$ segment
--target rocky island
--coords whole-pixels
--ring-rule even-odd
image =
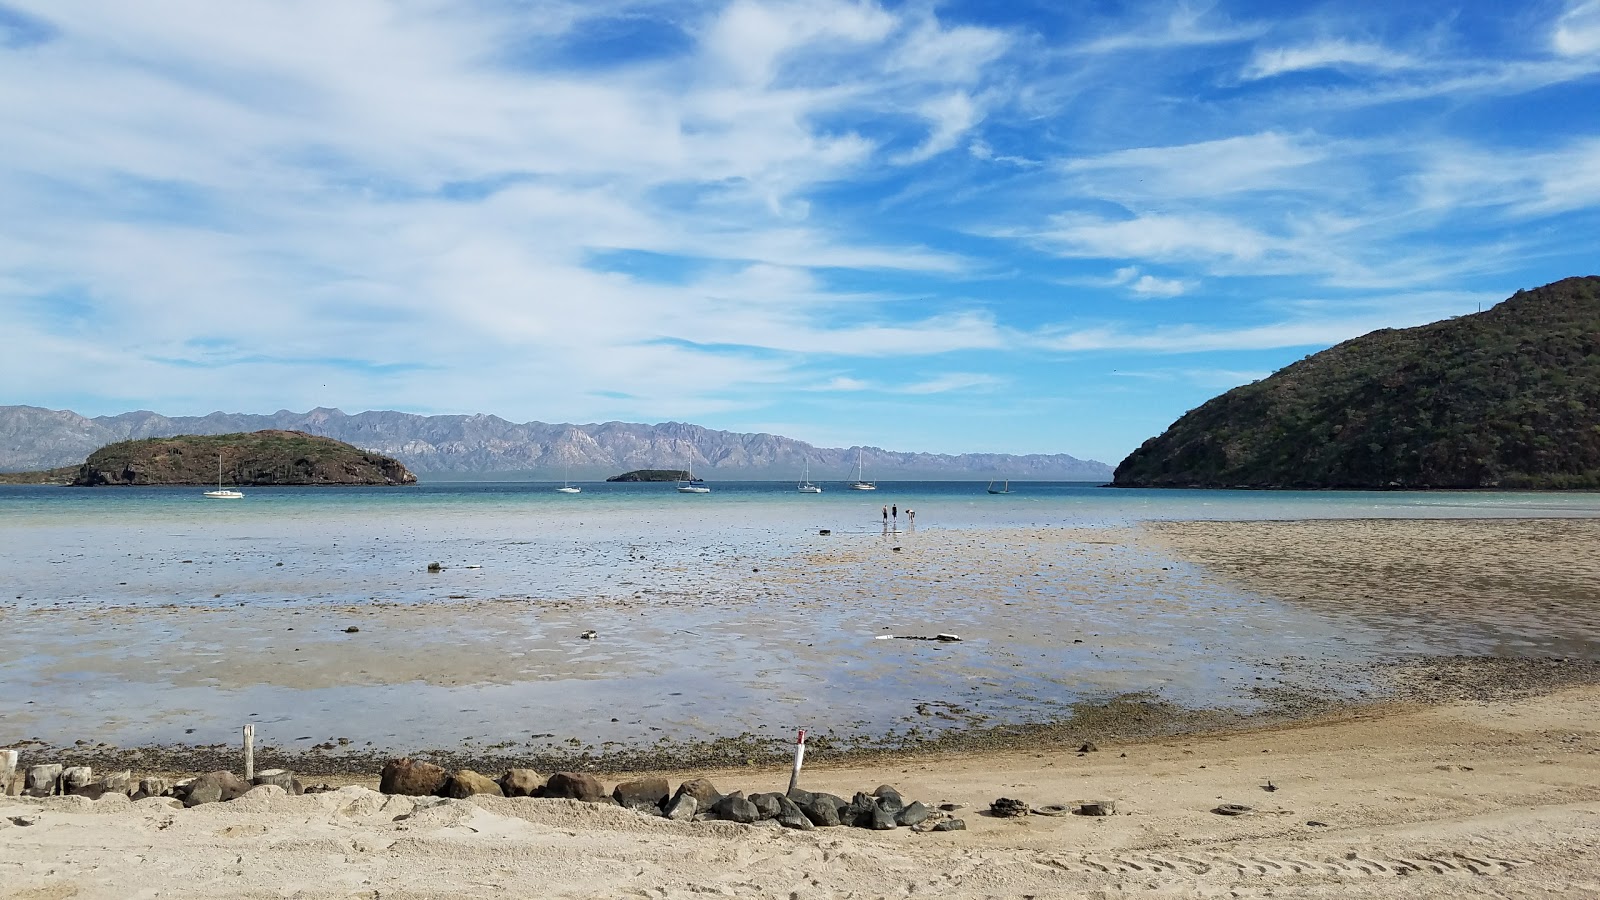
[[[1114,472],[1114,486],[1327,489],[1439,488],[1600,489],[1600,276],[1570,278],[1517,294],[1486,311],[1408,329],[1384,329],[1344,342],[1289,366],[1266,379],[1228,391],[1188,413],[1128,456]]]
[[[683,470],[640,469],[607,478],[606,482],[626,482],[630,483],[649,482],[672,482],[691,479],[690,473]]]
[[[224,486],[269,485],[401,485],[415,483],[416,477],[395,459],[365,451],[344,442],[294,431],[268,430],[247,433],[216,435],[190,435],[119,442],[104,447],[91,454],[70,483],[74,486],[140,485],[214,485],[220,480]]]

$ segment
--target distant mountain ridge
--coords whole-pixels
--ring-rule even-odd
[[[1485,311],[1407,329],[1382,329],[1326,349],[1257,382],[1230,390],[1189,412],[1131,454],[1117,468],[1114,484],[1127,487],[1600,489],[1600,276],[1570,278],[1517,294]]]
[[[147,410],[90,418],[68,411],[27,406],[0,406],[0,471],[32,471],[80,463],[93,451],[112,442],[187,434],[211,435],[268,430],[298,431],[334,439],[397,459],[419,474],[471,479],[501,473],[525,478],[593,480],[640,468],[687,468],[702,476],[734,480],[795,479],[808,458],[813,480],[854,478],[858,448],[820,448],[778,435],[726,432],[675,422],[652,425],[617,422],[584,425],[511,422],[493,415],[417,415],[392,411],[371,411],[348,415],[337,409],[318,408],[302,414],[284,410],[269,415],[218,413],[197,417],[168,417]],[[869,447],[862,451],[867,479],[981,479],[1107,481],[1112,473],[1109,465],[1064,454],[936,454],[888,451]]]

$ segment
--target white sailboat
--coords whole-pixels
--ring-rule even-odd
[[[802,479],[797,488],[798,493],[806,493],[819,494],[823,492],[821,487],[810,482],[809,479],[809,459],[807,456],[805,463]]]
[[[563,486],[555,489],[557,493],[576,494],[581,492],[581,488],[576,486],[571,486],[569,482],[570,468],[569,464],[564,471],[564,477]]]
[[[689,476],[687,480],[679,480],[677,484],[677,490],[680,493],[691,494],[707,494],[711,492],[710,487],[706,485],[703,480],[693,476],[692,469],[685,472]]]
[[[858,468],[857,479],[849,485],[851,489],[865,491],[876,490],[876,485],[872,482],[864,481],[863,474],[864,448],[858,448]]]
[[[1011,493],[1009,486],[1009,479],[1004,479],[1002,489],[996,489],[994,485],[994,480],[990,481],[987,487],[987,494],[1007,494]]]
[[[203,496],[207,498],[218,499],[241,499],[244,497],[243,493],[237,490],[229,489],[224,489],[222,483],[222,458],[219,453],[218,462],[218,486],[216,490],[203,492]]]

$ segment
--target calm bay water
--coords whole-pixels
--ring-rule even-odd
[[[0,486],[0,585],[10,639],[0,644],[0,745],[23,735],[61,744],[86,734],[121,744],[228,741],[240,721],[260,722],[281,743],[341,737],[390,748],[541,739],[634,743],[827,723],[837,733],[873,734],[941,724],[910,713],[911,707],[983,710],[991,722],[1044,720],[1076,701],[1146,690],[1183,704],[1250,706],[1250,687],[1280,674],[1272,659],[1335,660],[1404,642],[1221,586],[1179,561],[1095,542],[1020,542],[1023,530],[1110,529],[1146,520],[1600,516],[1600,494],[1145,491],[1062,483],[1013,483],[1011,495],[987,495],[983,483],[886,483],[873,493],[825,482],[823,495],[799,495],[793,483],[713,482],[711,495],[679,495],[670,484],[585,484],[580,495],[555,494],[552,484],[435,483],[404,488],[249,488],[243,501],[206,500],[198,488],[82,489]],[[881,634],[921,634],[959,630],[963,644],[873,640]],[[880,509],[891,504],[901,513],[886,533]]]

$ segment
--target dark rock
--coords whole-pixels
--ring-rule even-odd
[[[200,776],[190,783],[182,799],[185,807],[193,807],[207,803],[231,801],[243,795],[253,786],[232,772],[222,771],[215,771]]]
[[[380,793],[413,796],[431,796],[439,794],[445,787],[450,775],[444,768],[428,762],[406,758],[388,760],[380,774]]]
[[[934,826],[931,830],[937,832],[944,832],[966,830],[966,826],[964,820],[957,818],[952,818],[940,822]]]
[[[682,783],[674,796],[689,795],[695,798],[699,810],[709,810],[723,796],[709,779],[697,778]]]
[[[778,801],[779,812],[775,819],[784,827],[805,831],[812,830],[816,827],[809,818],[794,801],[783,795],[775,795]]]
[[[505,797],[530,797],[539,796],[546,786],[547,779],[534,770],[525,768],[513,768],[502,774],[499,784]]]
[[[807,802],[798,805],[801,810],[814,825],[824,827],[833,827],[842,824],[839,813],[840,803],[840,798],[825,794],[813,794]]]
[[[919,801],[913,801],[898,812],[895,818],[898,825],[905,826],[915,826],[927,820],[932,811]]]
[[[61,786],[63,794],[78,794],[87,788],[93,781],[92,769],[88,766],[71,766],[63,769],[61,775]]]
[[[695,821],[699,803],[693,795],[681,791],[668,802],[665,811],[665,817],[675,821]]]
[[[798,806],[802,806],[813,797],[813,793],[796,787],[790,790],[784,795],[793,802]]]
[[[1093,742],[1085,742],[1080,747],[1078,752],[1083,753],[1098,752],[1099,748]]]
[[[444,790],[444,796],[455,799],[464,799],[477,795],[504,796],[499,784],[493,779],[469,769],[465,769],[452,774]]]
[[[170,784],[166,779],[158,777],[148,777],[140,780],[138,788],[130,799],[139,800],[151,797],[159,797],[165,795],[170,789]]]
[[[880,785],[872,794],[878,798],[879,805],[891,812],[897,812],[905,806],[903,798],[896,789],[888,785]]]
[[[753,803],[745,798],[742,793],[737,791],[732,794],[726,795],[711,807],[711,812],[719,819],[747,824],[753,823],[759,819],[759,812]]]
[[[874,830],[895,830],[897,824],[894,812],[876,805],[871,812],[869,827]]]
[[[597,778],[587,773],[558,772],[551,775],[541,796],[552,798],[563,798],[598,803],[611,802],[611,797]]]
[[[749,800],[753,803],[758,811],[759,818],[763,820],[775,818],[779,815],[781,807],[779,801],[783,795],[776,793],[759,793],[750,795]]]
[[[991,813],[998,817],[1022,817],[1030,814],[1030,806],[1024,801],[1016,799],[1001,797],[991,803]]]
[[[612,796],[617,804],[626,808],[652,811],[658,814],[662,812],[669,798],[671,791],[668,781],[663,778],[647,778],[620,783],[613,791]]]

